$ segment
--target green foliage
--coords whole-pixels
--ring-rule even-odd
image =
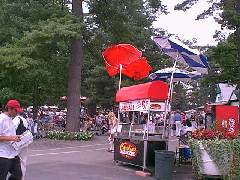
[[[2,107],[6,104],[7,100],[12,98],[16,96],[16,95],[11,89],[7,88],[4,88],[0,90],[0,99],[2,100],[3,104],[1,104],[0,108],[2,105]]]
[[[205,78],[206,80],[205,76],[204,78],[197,81],[187,83],[188,86],[190,86],[190,88],[188,88],[186,95],[187,107],[188,111],[190,109],[194,109],[198,107],[202,106],[208,102],[214,102],[216,98],[216,94],[215,87],[217,87],[213,84],[207,84]]]
[[[46,134],[47,136],[46,137],[50,139],[59,140],[73,140],[84,141],[91,140],[94,136],[94,134],[90,132],[70,132],[54,131],[50,131]]]
[[[189,142],[193,155],[192,160],[195,171],[199,173],[200,168],[202,167],[201,154],[199,143],[202,143],[204,148],[209,154],[213,160],[217,165],[220,171],[224,176],[224,179],[228,180],[229,179],[239,179],[240,177],[240,139],[238,138],[239,139],[227,140],[223,139],[219,140],[220,139],[208,140],[197,141],[193,139],[192,138]]]
[[[176,84],[175,83],[173,96],[172,98],[172,102],[171,105],[173,110],[178,110],[182,111],[189,110],[187,109],[187,105],[186,90],[182,87],[184,86],[180,83]]]
[[[191,6],[192,6],[198,2],[200,0],[185,0],[181,3],[176,5],[174,9],[177,10],[181,10],[185,11],[191,8]]]
[[[91,89],[92,90],[88,92],[89,96],[93,102],[94,101],[97,104],[99,104],[106,108],[112,105],[113,105],[115,95],[114,92],[116,92],[116,88],[117,86],[113,83],[115,83],[113,78],[112,80],[108,75],[106,69],[102,66],[98,65],[89,73],[91,73],[91,77],[90,75],[86,80],[88,82],[87,87],[87,89]]]
[[[237,139],[233,140],[232,146],[234,155],[233,158],[232,166],[232,170],[231,172],[232,176],[237,178],[238,180],[240,177],[240,154],[239,156],[240,152],[240,139]]]
[[[82,75],[82,87],[81,91],[82,95],[90,97],[91,103],[109,107],[113,104],[118,82],[118,77],[111,78],[107,75],[101,55],[102,51],[109,46],[116,43],[130,43],[142,50],[144,55],[148,58],[154,70],[164,67],[170,62],[165,60],[161,55],[158,49],[151,39],[154,32],[151,26],[156,17],[156,13],[166,13],[166,7],[161,4],[161,1],[157,0],[140,1],[136,0],[129,1],[123,0],[98,1],[98,0],[87,1],[90,12],[84,18],[84,23],[82,26],[79,20],[71,15],[68,8],[63,6],[62,1],[42,0],[11,0],[13,1],[0,0],[0,81],[0,89],[7,88],[10,94],[3,90],[7,94],[0,96],[0,101],[3,103],[7,97],[12,96],[21,100],[22,103],[30,104],[37,99],[39,104],[50,103],[56,103],[60,96],[66,95],[66,90],[69,59],[70,59],[70,46],[72,39],[83,36],[84,60]],[[123,77],[123,86],[131,85],[137,83],[127,78]]]
[[[191,149],[192,155],[192,160],[193,172],[195,176],[196,177],[201,177],[200,169],[202,169],[202,163],[201,152],[199,144],[199,142],[193,139],[190,139],[189,142],[188,142]],[[199,179],[201,178],[197,178]]]
[[[240,10],[239,1],[237,0],[223,0],[221,6],[223,10],[222,16],[223,20],[221,23],[225,26],[226,26],[230,29],[236,30],[237,27],[239,27],[240,21]]]
[[[56,1],[45,0],[43,1],[36,0],[8,1],[2,1],[0,7],[4,7],[4,10],[0,12],[0,43],[1,47],[0,52],[0,78],[1,80],[0,89],[7,88],[11,90],[15,95],[15,97],[28,104],[32,104],[33,96],[38,96],[38,103],[53,103],[57,101],[59,97],[66,94],[66,88],[68,60],[70,56],[69,45],[72,40],[80,36],[81,26],[78,19],[69,14],[68,8],[64,8]],[[0,101],[5,100],[2,97]],[[21,81],[18,80],[20,76]]]
[[[217,70],[219,72],[212,74],[210,74],[209,79],[210,82],[224,82],[235,83],[239,83],[240,72],[239,61],[237,58],[237,54],[238,52],[234,35],[231,35],[226,42],[222,42],[218,44],[218,46],[213,48],[208,51],[209,61]]]
[[[221,173],[222,174],[228,176],[226,175],[230,174],[231,168],[231,164],[233,153],[232,145],[230,140],[220,140],[216,139],[214,140],[209,140],[203,141],[203,145],[204,147],[208,152],[212,158],[216,163]]]

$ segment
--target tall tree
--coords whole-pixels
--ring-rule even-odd
[[[174,91],[172,97],[173,101],[172,99],[171,105],[173,110],[178,110],[183,111],[188,110],[187,108],[187,104],[186,89],[184,89],[183,84],[182,85],[179,81],[178,83],[174,85]]]
[[[0,12],[0,32],[1,30],[0,37],[1,46],[0,53],[0,67],[1,71],[0,76],[1,82],[0,84],[1,92],[6,94],[10,98],[17,98],[29,105],[34,99],[35,104],[56,103],[60,96],[66,94],[67,70],[68,60],[70,55],[69,46],[71,40],[78,37],[80,33],[80,25],[76,18],[75,18],[69,14],[69,10],[61,5],[58,1],[44,0],[34,0],[8,1],[0,0],[2,7],[8,7],[1,11]],[[6,99],[6,96],[1,96],[5,98],[1,99],[2,103]],[[7,38],[1,34],[5,34],[8,38]],[[21,82],[19,81],[19,77],[21,77]]]
[[[73,41],[71,47],[71,59],[69,67],[69,78],[68,82],[67,99],[67,110],[68,108],[67,115],[67,121],[66,130],[71,132],[75,131],[79,131],[80,127],[80,97],[81,76],[81,72],[83,60],[83,55],[82,38],[80,37],[74,40]],[[72,3],[72,12],[74,16],[78,17],[80,21],[79,23],[82,23],[83,15],[82,4],[82,0],[73,0]]]

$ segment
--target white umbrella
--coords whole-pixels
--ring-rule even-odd
[[[162,69],[150,74],[149,77],[152,80],[161,80],[166,79],[170,80],[173,75],[172,83],[173,82],[179,82],[177,81],[187,82],[192,80],[196,80],[202,77],[200,72],[195,71],[191,72],[184,70],[176,68],[164,68],[166,69]]]

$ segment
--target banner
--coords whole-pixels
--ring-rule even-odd
[[[140,100],[125,102],[120,102],[119,105],[120,112],[133,111],[148,111],[150,107],[150,100],[148,99],[144,100]]]
[[[233,106],[219,105],[217,106],[216,107],[216,126],[217,130],[221,131],[225,133],[228,135],[236,137],[238,136],[238,129],[239,121],[238,106]]]

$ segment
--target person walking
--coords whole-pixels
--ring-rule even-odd
[[[114,135],[117,130],[117,119],[114,113],[113,112],[109,112],[108,116],[109,126],[109,130],[110,128],[109,133],[109,142],[110,146],[108,150],[109,152],[113,152],[114,150]]]
[[[101,129],[102,123],[103,123],[101,114],[99,113],[98,112],[95,118],[96,126],[96,131],[100,131]]]
[[[177,110],[173,118],[174,118],[174,121],[176,125],[176,136],[179,137],[180,135],[180,133],[182,125],[181,122],[182,124],[181,120],[182,122],[182,118],[179,110]]]
[[[6,106],[6,110],[4,113],[0,114],[0,180],[5,180],[7,177],[9,172],[10,174],[10,178],[9,176],[8,180],[21,180],[22,176],[21,166],[20,161],[17,150],[15,150],[11,143],[20,141],[21,136],[17,135],[16,134],[16,130],[12,120],[12,116],[13,117],[17,116],[17,114],[22,112],[22,108],[21,108],[19,103],[17,100],[13,99],[8,101]]]
[[[20,135],[27,131],[29,126],[27,119],[26,119],[22,116],[19,115],[17,116],[13,119],[13,123],[15,126],[17,136],[18,135]],[[21,164],[22,176],[22,180],[24,180],[24,179],[26,172],[26,165],[28,150],[28,146],[26,146],[21,149],[20,148],[19,155],[19,156]]]

